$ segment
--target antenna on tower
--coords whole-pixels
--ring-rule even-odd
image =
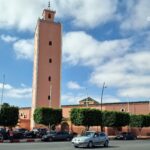
[[[50,0],[48,3],[48,8],[50,11]]]

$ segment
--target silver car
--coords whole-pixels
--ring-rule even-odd
[[[103,145],[104,147],[108,147],[109,143],[109,139],[107,135],[106,134],[102,132],[88,131],[86,132],[82,135],[74,138],[72,139],[72,143],[74,146],[75,147],[87,147],[92,148],[94,146],[98,146]]]

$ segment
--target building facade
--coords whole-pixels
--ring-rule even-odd
[[[70,112],[72,108],[93,108],[101,110],[101,104],[92,99],[91,97],[90,99],[89,97],[90,102],[88,105],[84,102],[89,98],[86,98],[83,100],[79,101],[79,104],[75,105],[63,105],[61,106],[64,119],[59,127],[60,130],[65,130],[80,133],[86,128],[81,126],[76,126],[70,123]],[[145,114],[145,115],[150,113],[150,105],[149,101],[144,101],[142,102],[129,102],[111,103],[106,103],[102,104],[102,110],[114,111],[127,112],[130,114],[137,114],[137,115],[141,114]],[[20,118],[19,121],[18,126],[21,127],[25,127],[29,129],[31,129],[30,126],[29,121],[30,123],[30,115],[27,115],[31,113],[31,108],[20,108],[19,113]],[[104,130],[107,134],[112,135],[116,134],[114,129],[105,127]],[[150,128],[143,128],[141,134],[144,135],[150,135]],[[137,134],[138,136],[140,133],[140,132],[138,128],[130,128],[130,132],[131,131]],[[93,130],[100,131],[100,127],[91,127],[90,130]],[[121,130],[119,131],[128,131],[129,129],[128,127],[124,127],[119,129]],[[93,100],[93,102],[91,101]],[[25,115],[25,119],[24,117]]]
[[[31,129],[36,126],[33,120],[33,116],[34,110],[38,107],[47,107],[60,108],[60,100],[61,66],[61,45],[62,47],[61,40],[61,24],[54,21],[55,17],[55,12],[50,9],[43,9],[42,19],[38,19],[37,25],[35,30],[34,45],[34,59],[33,76],[32,99],[32,107],[22,108],[19,109],[19,118],[18,127],[22,127],[24,128]],[[70,121],[70,112],[72,108],[93,108],[102,110],[115,111],[127,112],[131,114],[150,114],[150,104],[148,101],[140,102],[133,102],[111,103],[107,103],[101,104],[92,98],[88,97],[80,101],[78,105],[63,105],[61,106],[63,114],[63,119],[62,123],[57,127],[61,130],[66,130],[74,132],[81,133],[84,127],[73,126]],[[114,130],[109,128],[105,127],[105,131],[110,135],[114,134]],[[144,135],[149,134],[150,128],[145,128],[142,134]],[[100,127],[92,127],[91,130],[100,130]],[[137,129],[135,129],[135,133],[139,134]],[[124,131],[125,131],[129,128],[125,128]]]
[[[32,104],[31,123],[31,127],[34,127],[33,114],[35,108],[40,107],[48,107],[59,108],[60,106],[60,94],[61,66],[61,24],[54,21],[55,17],[55,11],[53,11],[49,8],[50,9],[45,9],[43,10],[42,19],[38,19],[37,25],[35,30],[34,45],[34,59],[33,76],[32,97]]]

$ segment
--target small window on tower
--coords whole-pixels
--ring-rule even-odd
[[[50,77],[49,75],[48,80],[51,81],[51,76]]]
[[[48,14],[48,18],[51,18],[51,14]]]
[[[50,57],[49,59],[49,63],[52,63],[52,59]]]
[[[50,95],[48,95],[48,100],[50,100]]]
[[[52,41],[49,41],[49,45],[52,45]]]

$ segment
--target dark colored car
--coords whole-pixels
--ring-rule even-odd
[[[42,136],[42,139],[40,140],[45,141],[69,141],[73,138],[73,134],[69,134],[69,132],[59,132],[51,131],[46,134],[47,135]]]
[[[18,128],[14,130],[13,133],[13,138],[16,139],[23,139],[24,137],[24,133],[29,130],[26,129],[24,128]]]
[[[116,136],[115,139],[120,140],[133,140],[137,139],[137,136],[134,134],[130,132],[122,132]]]
[[[17,128],[13,131],[17,132],[24,133],[29,130],[26,129],[24,128]]]
[[[35,128],[31,131],[36,135],[37,138],[41,138],[43,135],[47,134],[47,129],[45,128]]]
[[[3,139],[3,136],[0,132],[0,141],[4,140]]]
[[[10,138],[9,137],[7,133],[5,128],[0,128],[0,139],[3,140]]]
[[[38,136],[32,131],[26,131],[24,134],[24,138],[36,138]]]

